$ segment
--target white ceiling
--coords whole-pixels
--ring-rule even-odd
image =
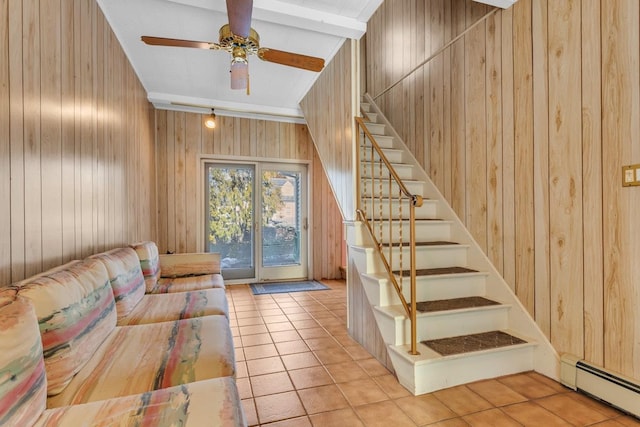
[[[207,112],[206,108],[189,107],[182,104],[191,104],[216,108],[216,114],[246,117],[258,117],[289,121],[303,122],[299,103],[320,74],[308,71],[262,61],[255,56],[249,56],[250,96],[243,90],[231,90],[229,80],[230,54],[224,51],[215,51],[187,48],[148,46],[139,40],[142,35],[192,40],[217,42],[219,28],[227,22],[225,0],[97,0],[148,94],[148,99],[156,108],[186,111]],[[327,64],[348,37],[358,39],[366,32],[366,23],[383,0],[253,0],[252,27],[260,34],[260,46],[323,58]]]
[[[223,51],[145,45],[140,39],[142,35],[201,41],[217,42],[219,28],[227,22],[225,0],[97,0],[148,94],[148,99],[156,108],[207,113],[209,107],[215,108],[216,114],[297,122],[304,122],[299,104],[320,74],[263,61],[254,56],[249,56],[250,96],[243,90],[230,90],[229,73],[231,55]],[[252,27],[260,34],[260,46],[323,58],[327,65],[347,38],[359,39],[366,31],[366,24],[383,0],[253,0]],[[500,7],[508,7],[517,0],[475,0],[480,2]]]

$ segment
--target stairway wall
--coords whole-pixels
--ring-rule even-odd
[[[351,41],[346,41],[321,74],[300,104],[309,128],[313,141],[343,217],[346,220],[353,220],[355,212],[354,195],[354,175],[352,146],[353,110],[352,78],[353,66],[352,55],[353,47]]]
[[[391,91],[376,100],[446,198],[559,352],[572,352],[597,365],[640,379],[640,314],[634,309],[640,302],[636,281],[640,274],[640,224],[634,221],[640,208],[640,188],[621,188],[621,165],[640,163],[640,146],[636,140],[640,130],[640,7],[635,0],[519,0],[511,9],[500,10]],[[387,0],[370,20],[366,37],[366,91],[375,96],[492,9],[470,0]]]

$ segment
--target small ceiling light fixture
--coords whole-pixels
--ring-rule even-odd
[[[214,129],[216,126],[216,118],[213,107],[211,110],[211,113],[207,118],[204,123],[206,127],[210,129]]]

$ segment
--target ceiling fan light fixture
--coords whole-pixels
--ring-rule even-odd
[[[210,129],[214,129],[216,126],[216,117],[214,111],[214,110],[212,107],[211,113],[206,119],[204,123],[206,127]]]
[[[247,89],[248,71],[248,62],[243,58],[236,57],[232,60],[230,69],[231,83],[231,89],[237,90],[240,89]]]

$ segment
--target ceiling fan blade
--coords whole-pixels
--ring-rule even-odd
[[[226,0],[228,18],[230,29],[233,34],[244,38],[248,38],[251,25],[251,18],[252,14],[253,0]]]
[[[206,49],[211,49],[216,50],[221,48],[217,43],[210,42],[196,41],[168,38],[148,36],[142,36],[141,39],[143,42],[149,45],[165,46],[176,47],[184,47]]]
[[[260,48],[257,55],[261,59],[265,61],[298,68],[316,72],[320,72],[324,67],[324,59],[316,57],[314,57],[267,48]]]

